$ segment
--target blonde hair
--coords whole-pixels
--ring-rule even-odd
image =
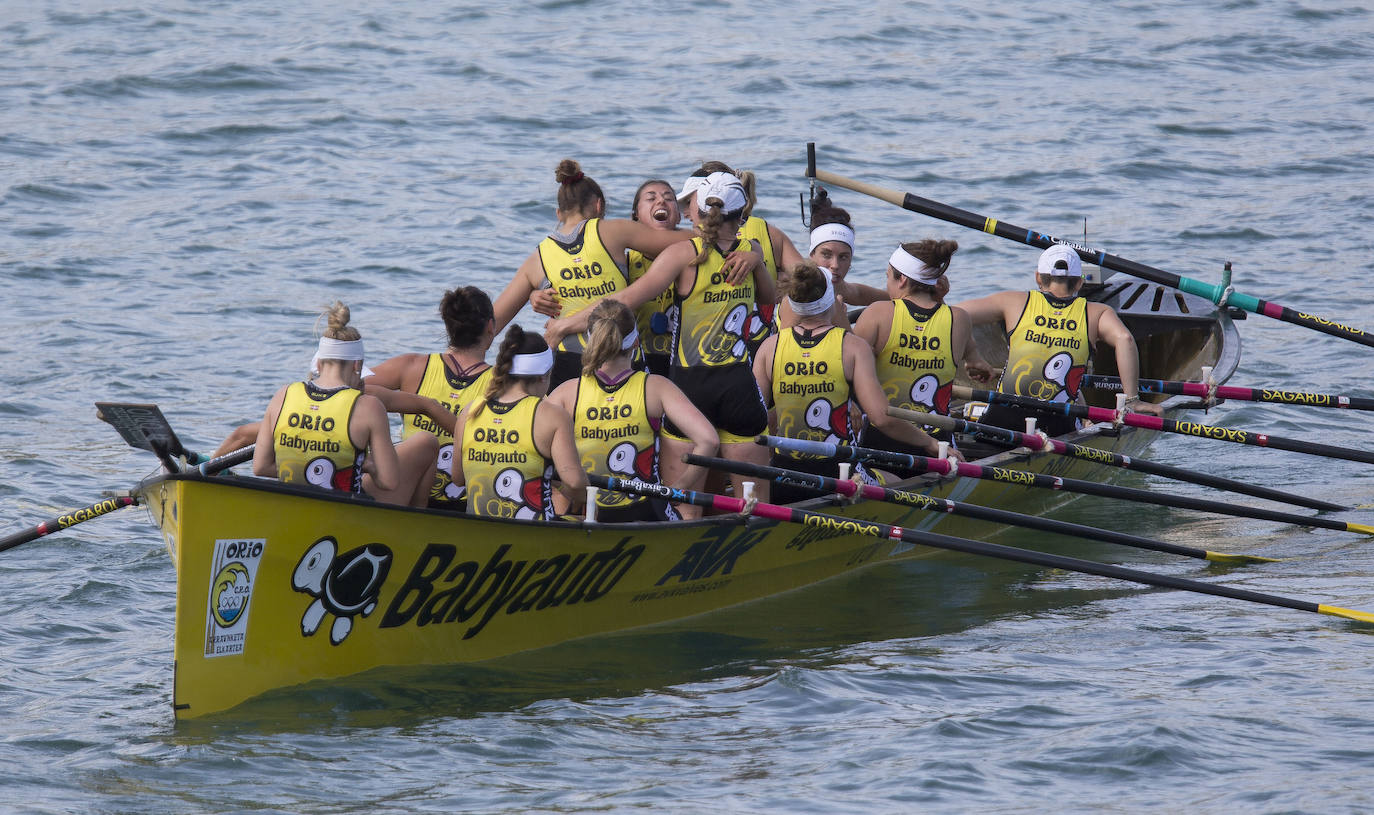
[[[594,306],[590,313],[588,321],[589,339],[582,353],[582,374],[589,377],[606,362],[625,352],[622,346],[623,340],[635,330],[636,324],[633,312],[621,302],[611,299],[603,299]]]
[[[328,324],[321,336],[332,339],[343,341],[353,341],[361,339],[361,334],[356,328],[348,325],[351,315],[349,307],[337,300],[331,305],[326,307],[325,311],[316,319],[316,328],[317,332],[320,321],[324,321]]]

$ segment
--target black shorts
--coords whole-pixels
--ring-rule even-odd
[[[978,423],[991,425],[1025,433],[1025,419],[1032,417],[1037,418],[1037,428],[1050,436],[1058,436],[1078,430],[1078,421],[1075,417],[1046,413],[1030,409],[1007,405],[991,404],[983,413]]]
[[[752,442],[755,437],[766,432],[768,427],[767,410],[750,366],[745,364],[717,367],[674,367],[671,379],[716,429],[722,444]],[[664,431],[677,439],[683,440],[687,438],[670,420],[664,420]]]

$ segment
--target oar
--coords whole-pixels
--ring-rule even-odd
[[[683,459],[688,463],[719,470],[786,483],[849,496],[859,495],[865,498],[916,507],[927,511],[949,513],[1009,525],[1095,540],[1142,549],[1151,550],[1229,564],[1250,564],[1264,562],[1278,562],[1274,558],[1213,552],[1085,525],[1067,522],[872,485],[861,485],[851,481],[747,462],[687,454]]]
[[[136,499],[130,496],[119,496],[101,500],[82,508],[71,510],[28,529],[11,534],[0,540],[0,552],[58,531],[62,530],[91,519],[99,517],[124,507],[136,504]]]
[[[927,458],[871,448],[794,439],[769,435],[757,437],[756,441],[779,449],[842,460],[894,465],[917,471],[968,477],[1139,502],[1284,523],[1374,535],[1374,527],[1316,517],[1312,517],[1185,496],[1180,496],[1058,476],[1052,476],[1020,470]]]
[[[1360,611],[1143,571],[1085,560],[927,532],[921,532],[876,522],[848,518],[761,502],[755,504],[739,499],[612,477],[589,475],[589,483],[600,488],[660,497],[668,500],[689,503],[726,512],[745,512],[763,518],[826,529],[843,534],[862,535],[1030,564],[1047,568],[1069,570],[1158,587],[1183,590],[1333,616],[1374,624],[1374,614]]]
[[[99,501],[85,507],[69,511],[28,529],[17,532],[0,539],[0,552],[89,520],[100,517],[121,508],[138,504],[137,499],[131,496],[117,496]],[[197,465],[195,469],[203,475],[211,475],[252,458],[253,444],[239,450]]]
[[[956,385],[953,389],[954,397],[1016,406],[1053,414],[1084,418],[1094,422],[1114,423],[1119,419],[1123,424],[1146,429],[1262,447],[1366,463],[1374,463],[1374,452],[1250,432],[1242,429],[1226,428],[1150,415],[1063,402],[1046,402],[1029,397],[981,389],[974,389]]]
[[[1291,391],[1265,388],[1251,388],[1222,385],[1210,385],[1200,382],[1139,379],[1139,387],[1142,392],[1185,395],[1207,399],[1227,399],[1241,401],[1260,402],[1370,411],[1374,409],[1374,398],[1329,394]],[[1082,378],[1082,385],[1110,391],[1121,392],[1121,383],[1118,377],[1090,374]]]
[[[1350,508],[1338,504],[1160,463],[1097,448],[1081,445],[942,415],[889,407],[887,413],[899,418],[973,436],[984,440],[1051,453],[1141,472],[1281,502],[1322,510],[1343,511]]]
[[[1085,261],[1206,298],[1215,304],[1235,306],[1247,311],[1298,325],[1373,347],[1374,337],[1364,331],[1234,291],[1229,284],[1229,269],[1222,284],[1214,285],[1168,272],[1051,236],[911,194],[896,191],[815,169],[814,144],[808,144],[808,177],[874,197],[911,211],[1043,249],[1055,244],[1071,247]]]

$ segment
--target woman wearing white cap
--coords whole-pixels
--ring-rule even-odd
[[[780,230],[752,212],[757,203],[756,176],[752,171],[736,171],[722,161],[707,161],[688,178],[678,196],[684,214],[695,222],[696,216],[693,209],[696,205],[695,193],[712,173],[726,173],[738,178],[745,192],[747,203],[736,237],[747,242],[756,242],[762,251],[767,272],[777,287],[784,270],[790,268],[803,259],[791,240]],[[760,302],[754,312],[750,314],[747,340],[751,353],[773,330],[775,302]],[[744,277],[742,269],[735,280]]]
[[[419,434],[398,447],[392,444],[385,407],[377,398],[362,393],[363,345],[358,330],[348,325],[350,311],[338,301],[327,312],[328,324],[314,360],[319,372],[313,380],[290,383],[276,391],[259,426],[253,462],[254,474],[278,478],[285,483],[302,484],[354,493],[365,492],[380,501],[425,507],[434,476],[438,442],[430,434]]]
[[[811,441],[851,444],[859,438],[853,416],[856,403],[872,421],[920,455],[936,455],[937,441],[912,424],[886,415],[887,401],[876,374],[872,352],[862,339],[830,322],[828,314],[836,299],[829,271],[807,261],[793,266],[788,276],[789,293],[784,301],[798,317],[795,325],[763,341],[752,368],[759,387],[769,394],[778,435]],[[773,465],[834,477],[838,475],[837,460],[778,450],[771,456]],[[773,501],[784,503],[820,494],[813,491],[778,485],[774,486]]]
[[[987,382],[995,372],[979,355],[971,339],[971,320],[963,309],[943,304],[943,295],[948,287],[946,275],[952,255],[959,247],[955,241],[929,239],[901,244],[890,256],[885,279],[889,298],[868,306],[854,330],[875,352],[878,378],[890,406],[921,412],[947,414],[955,376],[962,362],[972,377]],[[862,445],[903,452],[921,454],[872,424],[864,431]],[[949,434],[925,428],[938,439],[950,440]],[[898,470],[898,475],[909,476],[916,471]]]
[[[1101,340],[1112,347],[1129,410],[1160,415],[1159,406],[1140,400],[1138,387],[1139,359],[1133,335],[1108,305],[1089,302],[1079,294],[1083,281],[1081,261],[1075,249],[1057,243],[1040,254],[1036,273],[1037,291],[1004,291],[959,304],[976,324],[1001,322],[1008,334],[1008,360],[996,390],[1046,401],[1078,401],[1081,380],[1091,361],[1095,345]],[[1078,424],[1072,417],[1043,414],[1002,405],[990,405],[980,421],[1013,429],[1023,429],[1025,417],[1035,416],[1044,431],[1054,436],[1075,430]]]
[[[450,476],[455,484],[466,485],[470,515],[524,519],[551,520],[569,504],[576,505],[585,500],[586,474],[580,464],[573,439],[571,418],[564,409],[544,398],[555,356],[543,338],[514,324],[508,329],[499,349],[485,396],[462,409],[453,436],[461,440],[460,454],[453,457]],[[567,501],[555,506],[553,484],[555,469]]]
[[[689,242],[672,245],[660,253],[644,276],[626,290],[610,296],[633,309],[672,286],[678,311],[671,379],[710,421],[719,435],[723,457],[760,463],[767,461],[767,451],[752,442],[754,437],[767,429],[767,413],[753,376],[748,345],[748,317],[758,303],[776,303],[775,285],[757,251],[745,251],[749,246],[736,236],[749,200],[740,179],[727,173],[712,173],[695,192],[696,200],[691,209],[698,235]],[[679,483],[682,468],[681,455],[691,449],[692,441],[669,420],[664,425],[662,462],[664,483]],[[545,335],[554,339],[586,329],[586,314],[551,321]],[[752,273],[733,283],[725,259],[736,252],[752,260]],[[766,499],[767,482],[733,476],[737,496],[741,494],[745,481],[755,483],[760,499]],[[684,506],[679,509],[688,518],[701,513],[697,507]]]

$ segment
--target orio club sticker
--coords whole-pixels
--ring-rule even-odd
[[[244,649],[250,605],[254,584],[265,545],[265,539],[216,540],[210,572],[211,578],[207,608],[207,625],[205,645],[205,657],[213,657],[241,654]]]

